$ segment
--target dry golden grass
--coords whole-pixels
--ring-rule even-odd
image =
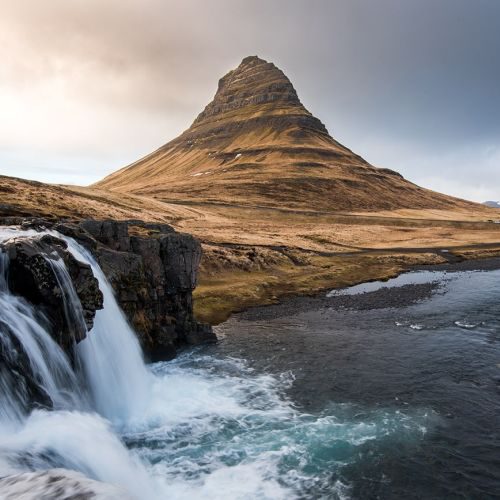
[[[254,305],[273,302],[286,295],[315,293],[328,288],[345,286],[367,280],[388,278],[411,265],[444,262],[446,255],[455,254],[464,258],[479,258],[500,255],[500,225],[486,222],[499,214],[493,209],[442,211],[404,211],[352,214],[321,211],[308,211],[202,203],[167,203],[151,198],[80,187],[47,185],[8,177],[0,177],[0,213],[7,215],[37,215],[50,218],[92,218],[137,219],[169,223],[179,230],[193,234],[201,240],[204,248],[198,288],[195,292],[195,309],[200,318],[213,323],[226,319],[230,313]],[[441,254],[440,249],[450,250],[450,254]]]
[[[500,226],[486,222],[497,215],[490,209],[416,186],[391,170],[375,167],[331,137],[323,124],[302,105],[290,81],[277,67],[256,57],[249,57],[221,79],[214,99],[183,134],[133,164],[110,175],[89,189],[79,191],[80,195],[91,196],[95,192],[112,202],[120,200],[149,218],[160,218],[173,224],[177,229],[194,234],[202,241],[205,251],[200,274],[200,285],[195,293],[197,314],[210,322],[224,320],[230,312],[252,305],[270,302],[286,294],[311,293],[321,289],[389,276],[415,262],[432,263],[445,260],[441,248],[471,257],[494,252],[500,241]]]
[[[322,123],[304,108],[288,78],[275,66],[256,57],[249,57],[221,80],[214,99],[183,134],[144,158],[104,179],[92,187],[55,186],[0,176],[0,215],[37,215],[55,219],[63,217],[73,219],[89,218],[134,219],[167,223],[200,239],[205,251],[200,272],[199,286],[195,293],[195,308],[200,318],[213,323],[224,320],[232,312],[249,306],[272,302],[285,295],[314,293],[323,289],[349,285],[366,280],[387,278],[415,263],[438,263],[454,255],[473,258],[500,254],[500,226],[487,220],[499,218],[498,211],[421,188],[388,169],[376,168],[331,137]]]
[[[422,188],[406,180],[396,172],[383,168],[376,168],[330,136],[325,126],[303,106],[291,82],[279,68],[257,57],[249,57],[221,79],[214,98],[184,133],[145,157],[99,181],[94,187],[110,191],[143,195],[167,202],[192,203],[204,202],[253,208],[258,207],[316,212],[325,211],[393,210],[397,209],[418,210],[431,209],[472,211],[474,204]]]

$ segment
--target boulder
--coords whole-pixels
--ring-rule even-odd
[[[18,473],[0,479],[0,497],[4,500],[16,500],[20,499],[27,500],[56,499],[89,500],[93,499],[122,500],[129,500],[133,499],[122,488],[91,479],[78,472],[60,468],[43,471]]]

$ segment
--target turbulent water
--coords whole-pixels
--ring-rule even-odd
[[[437,277],[445,283],[438,293],[418,304],[404,308],[340,312],[324,309],[263,320],[233,319],[220,328],[221,342],[216,346],[187,351],[174,361],[145,366],[134,334],[126,322],[98,265],[82,247],[67,239],[74,256],[90,264],[104,294],[104,309],[96,314],[94,327],[76,349],[81,368],[76,375],[31,306],[9,293],[2,273],[9,267],[5,255],[0,258],[0,320],[9,324],[27,350],[42,384],[55,403],[54,411],[36,410],[26,417],[19,409],[19,399],[5,379],[0,380],[0,477],[36,471],[69,469],[106,484],[94,489],[102,498],[123,498],[154,499],[433,498],[494,498],[499,486],[499,355],[500,315],[496,307],[500,298],[499,272],[450,274]],[[65,294],[66,308],[73,321],[81,321],[81,308],[63,265],[54,263]],[[119,487],[115,494],[106,485]]]

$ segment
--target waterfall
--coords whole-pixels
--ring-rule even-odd
[[[424,435],[428,422],[427,411],[410,416],[399,410],[377,409],[371,412],[342,405],[335,407],[336,417],[329,408],[317,415],[302,413],[284,397],[280,389],[293,381],[291,374],[280,377],[256,372],[243,361],[229,357],[222,358],[194,350],[172,361],[146,366],[137,340],[118,305],[110,285],[93,256],[75,241],[57,233],[45,232],[65,241],[75,259],[90,265],[104,298],[104,308],[96,312],[93,327],[75,347],[72,363],[51,336],[47,318],[35,307],[8,290],[9,257],[0,250],[0,358],[7,362],[0,365],[0,498],[6,491],[27,499],[54,498],[47,493],[54,490],[53,478],[69,473],[63,497],[77,484],[80,495],[87,487],[100,499],[174,500],[228,498],[239,500],[259,499],[268,500],[311,498],[311,492],[320,491],[318,498],[348,498],[347,488],[338,476],[342,466],[356,464],[368,442],[387,444],[392,438],[403,447],[416,436]],[[63,259],[54,254],[48,258],[60,289],[67,322],[79,332],[86,327],[82,306]],[[41,235],[33,231],[0,230],[0,242],[8,238]],[[52,402],[52,408],[30,407],[30,390]],[[20,383],[19,360],[31,378],[29,387]],[[85,482],[87,478],[107,485]]]
[[[90,265],[104,297],[104,308],[96,312],[94,326],[85,339],[76,346],[77,355],[82,365],[96,411],[115,423],[125,422],[129,423],[144,412],[149,399],[152,382],[143,360],[139,343],[116,301],[110,284],[92,255],[87,250],[70,238],[52,233],[68,242],[68,248],[77,259]],[[56,271],[64,292],[64,299],[71,314],[76,314],[79,324],[84,324],[83,311],[70,277],[63,263],[59,261]]]
[[[72,239],[55,232],[49,233],[66,241],[69,250],[75,258],[91,266],[104,297],[104,308],[96,313],[93,327],[86,339],[75,346],[77,361],[84,374],[84,382],[89,391],[93,409],[114,423],[133,421],[134,417],[140,417],[148,402],[151,384],[151,377],[144,363],[140,346],[137,339],[116,302],[112,288],[92,255]],[[0,263],[0,306],[2,311],[1,322],[10,329],[25,350],[36,378],[52,400],[56,408],[83,408],[83,398],[78,385],[77,376],[71,368],[65,355],[52,339],[40,316],[30,304],[10,293],[7,286],[8,256],[2,252]],[[70,327],[86,329],[82,307],[70,276],[62,259],[47,259],[56,276],[63,294],[64,310]],[[33,232],[18,232],[15,236],[32,236]],[[8,403],[9,413],[16,413],[12,405]],[[8,342],[7,335],[3,334],[1,342]]]
[[[75,258],[90,265],[104,297],[104,308],[96,313],[93,327],[85,339],[75,346],[77,369],[73,369],[66,355],[51,337],[47,320],[34,306],[9,291],[7,276],[9,269],[8,255],[0,250],[0,351],[8,357],[18,355],[14,343],[18,345],[26,359],[38,390],[50,398],[54,411],[36,410],[29,413],[29,395],[24,387],[20,387],[15,374],[0,366],[0,477],[30,470],[45,470],[56,466],[80,471],[91,477],[123,486],[137,498],[158,498],[154,485],[144,466],[133,457],[111,430],[108,421],[119,427],[123,423],[130,424],[142,415],[148,403],[152,385],[152,376],[144,364],[139,344],[116,301],[111,287],[93,256],[73,240],[57,233],[49,233],[66,241],[69,250]],[[62,259],[51,256],[47,261],[51,266],[63,293],[63,304],[69,326],[85,327],[82,307],[71,279]],[[35,232],[9,229],[0,232],[0,242],[13,237],[34,236]]]
[[[6,274],[8,270],[8,255],[0,253],[0,342],[6,357],[20,356],[14,344],[22,346],[31,371],[41,390],[49,396],[56,409],[70,408],[79,409],[85,405],[85,399],[76,376],[72,369],[66,356],[53,340],[44,324],[43,317],[35,311],[33,307],[21,298],[10,294],[7,285]],[[18,381],[10,379],[9,373],[1,373],[0,384],[0,420],[13,424],[22,420],[24,410],[29,404],[26,388],[20,387]]]

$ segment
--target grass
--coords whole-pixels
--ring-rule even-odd
[[[273,303],[289,295],[314,294],[322,290],[351,285],[370,280],[386,279],[415,264],[432,264],[445,261],[439,249],[449,249],[450,253],[466,259],[500,256],[500,226],[486,221],[498,218],[498,210],[480,207],[476,210],[406,210],[379,212],[345,213],[330,211],[298,210],[282,205],[278,207],[247,206],[193,201],[169,203],[147,197],[102,191],[98,189],[51,185],[0,176],[0,215],[36,215],[49,218],[141,219],[145,221],[170,223],[177,230],[193,234],[203,242],[204,254],[199,275],[199,285],[194,294],[196,315],[202,320],[214,324],[223,321],[232,313],[253,306]],[[151,232],[135,227],[131,230],[140,236],[152,236]]]
[[[344,287],[368,281],[386,280],[399,274],[410,266],[425,263],[441,263],[446,261],[434,254],[394,255],[386,255],[380,254],[350,256],[311,257],[309,264],[304,266],[282,265],[259,271],[244,271],[238,270],[224,271],[211,276],[202,274],[197,288],[194,293],[194,307],[196,317],[201,321],[216,324],[223,322],[232,314],[250,307],[275,303],[288,296],[303,295],[314,295],[325,290]]]

